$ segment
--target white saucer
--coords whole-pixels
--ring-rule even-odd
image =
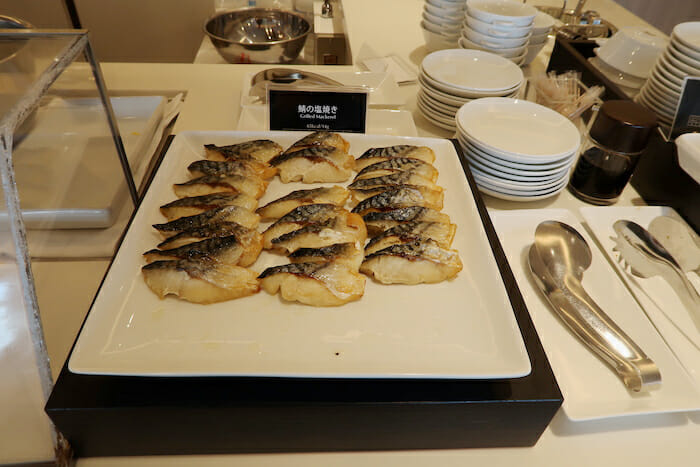
[[[523,202],[536,201],[552,197],[562,191],[568,184],[563,182],[562,186],[549,192],[547,192],[540,194],[513,194],[513,192],[502,191],[477,183],[477,186],[480,191],[488,195],[501,199],[509,201]]]
[[[422,61],[422,70],[432,79],[439,82],[449,89],[484,93],[497,92],[508,93],[520,86],[524,79],[522,71],[517,65],[503,57],[484,51],[468,49],[448,49],[431,53]]]
[[[569,169],[568,167],[554,175],[544,176],[546,177],[516,175],[502,171],[497,168],[492,168],[487,165],[482,163],[481,160],[473,156],[473,154],[467,151],[465,154],[470,165],[487,175],[498,178],[505,181],[526,182],[534,183],[538,182],[543,184],[561,180],[567,173]]]
[[[673,28],[672,39],[674,39],[690,49],[700,54],[700,21],[695,21],[693,22],[687,22],[678,24]]]
[[[527,101],[507,98],[484,98],[467,103],[457,112],[456,119],[457,126],[468,139],[487,149],[488,153],[519,162],[555,162],[576,153],[582,139],[576,126],[562,115],[544,106]]]
[[[550,191],[559,187],[568,174],[554,180],[546,182],[527,182],[512,180],[507,180],[500,177],[495,177],[481,170],[474,166],[470,166],[474,175],[479,177],[482,182],[488,182],[492,187],[530,194],[539,194]]]

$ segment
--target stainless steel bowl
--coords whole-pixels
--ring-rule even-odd
[[[298,57],[304,45],[311,28],[309,22],[300,15],[284,10],[260,8],[246,8],[217,13],[205,22],[204,29],[221,56],[230,63],[289,63]]]

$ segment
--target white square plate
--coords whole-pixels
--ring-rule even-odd
[[[700,394],[690,378],[656,331],[605,257],[596,246],[583,227],[569,211],[554,209],[490,212],[508,259],[564,397],[563,409],[567,417],[574,421],[582,421],[654,413],[692,411],[700,409]],[[615,373],[610,369],[561,323],[531,278],[526,253],[533,242],[536,225],[545,220],[556,220],[572,225],[586,240],[592,249],[592,264],[583,274],[583,286],[598,304],[645,352],[659,367],[662,378],[660,389],[645,393],[635,393],[626,389]]]
[[[530,362],[513,311],[471,192],[454,147],[448,140],[344,134],[350,145],[350,152],[357,157],[369,148],[401,144],[427,145],[437,153],[438,183],[445,188],[445,211],[458,227],[453,247],[459,251],[465,267],[453,281],[413,286],[384,286],[368,280],[363,299],[335,308],[319,308],[284,302],[263,292],[250,297],[206,306],[187,303],[170,297],[162,300],[149,290],[141,277],[142,253],[158,244],[159,236],[150,224],[164,222],[158,207],[174,199],[172,184],[188,179],[187,164],[203,157],[203,143],[228,144],[267,137],[286,147],[305,134],[297,132],[187,132],[176,136],[122,243],[86,321],[69,362],[70,370],[77,373],[156,376],[235,375],[302,377],[437,378],[499,378],[524,376],[530,373]],[[311,186],[297,183],[284,185],[275,178],[260,201],[261,205],[293,190]],[[269,266],[287,262],[285,257],[264,252],[251,268],[259,273]]]

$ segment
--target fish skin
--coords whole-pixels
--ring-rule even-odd
[[[431,164],[435,161],[435,153],[429,148],[425,146],[401,145],[387,147],[371,148],[364,152],[360,157],[356,159],[356,166],[359,171],[367,166],[382,161],[395,158],[415,158]]]
[[[260,139],[224,146],[217,146],[213,144],[206,144],[204,145],[208,158],[215,157],[219,157],[224,160],[245,159],[249,157],[265,162],[282,152],[283,148],[278,144],[273,141],[265,139]]]
[[[384,284],[404,284],[435,283],[454,278],[462,269],[463,265],[457,251],[442,248],[432,239],[419,239],[412,242],[395,244],[366,256],[359,270]]]
[[[268,166],[264,163],[254,160],[231,160],[219,161],[203,159],[193,162],[188,166],[188,170],[196,176],[215,175],[219,176],[240,175],[248,177],[259,177],[263,179],[268,179],[273,177],[277,172],[277,170]]]
[[[296,230],[281,235],[271,240],[273,246],[277,244],[286,242],[298,236],[313,233],[318,233],[325,229],[333,229],[337,223],[335,218],[331,218],[323,221],[308,224]]]
[[[316,162],[326,162],[337,165],[330,157],[334,152],[338,151],[337,148],[328,146],[310,147],[291,152],[286,152],[279,155],[270,160],[270,165],[274,167],[291,160],[295,158],[304,158]]]
[[[209,304],[256,294],[261,288],[254,272],[242,267],[217,262],[207,258],[191,259],[187,258],[178,260],[161,260],[150,263],[142,267],[142,273],[147,286],[162,299],[169,295],[173,294],[188,302],[202,304]]]
[[[370,212],[362,217],[371,234],[375,234],[393,227],[402,223],[413,221],[425,221],[432,222],[451,223],[450,219],[448,215],[427,207],[415,206],[411,206],[387,211]]]
[[[293,152],[312,147],[330,146],[338,149],[344,152],[347,152],[349,147],[349,143],[337,133],[326,131],[316,131],[305,136],[298,140],[289,147],[285,152]]]
[[[357,179],[347,187],[353,190],[359,190],[370,189],[389,186],[406,185],[418,185],[425,186],[434,190],[440,191],[443,189],[428,179],[409,171],[402,171],[387,175],[371,178]]]
[[[391,228],[372,238],[365,247],[365,253],[370,254],[376,251],[384,244],[391,243],[407,243],[421,239],[430,239],[435,241],[441,248],[449,248],[452,243],[456,229],[456,225],[436,222],[411,221],[399,224]]]
[[[343,187],[336,185],[331,187],[323,187],[306,190],[297,190],[270,202],[255,211],[264,218],[269,219],[281,217],[299,206],[313,204],[334,204],[338,206],[344,205],[349,195],[349,191]]]
[[[331,260],[336,258],[354,253],[357,249],[353,243],[347,242],[345,243],[339,243],[319,248],[301,248],[290,254],[289,258],[293,260],[301,257],[317,258],[323,260]]]
[[[292,222],[295,223],[306,224],[316,222],[320,222],[336,216],[344,212],[346,210],[339,206],[329,203],[319,203],[315,204],[312,204],[300,206],[294,209],[282,217],[270,226],[271,227],[279,224]]]
[[[418,188],[409,186],[399,186],[387,190],[365,199],[359,203],[351,210],[354,213],[366,214],[372,210],[385,211],[406,207],[415,206],[421,206],[441,209],[443,206],[432,206],[425,198]]]
[[[235,235],[238,240],[245,245],[249,243],[262,243],[261,234],[255,229],[245,227],[235,222],[230,222],[222,221],[195,227],[184,230],[158,244],[157,247],[163,249],[178,243],[183,239],[188,238],[194,239],[190,243],[208,238],[219,237],[223,237],[231,235]]]
[[[160,207],[161,212],[170,220],[175,218],[174,214],[185,208],[191,208],[202,212],[219,207],[233,205],[239,206],[250,210],[255,209],[257,203],[256,199],[242,193],[217,192],[212,194],[190,197],[180,198],[175,200]],[[193,214],[199,213],[195,211]]]
[[[410,171],[422,176],[434,182],[437,180],[438,174],[437,169],[429,163],[419,159],[404,157],[397,157],[368,165],[359,171],[354,180],[365,178],[373,178],[372,173],[377,172],[387,172],[391,173],[396,172]]]
[[[210,258],[216,261],[221,261],[219,257],[234,249],[240,250],[235,255],[235,259],[231,260],[227,254],[227,261],[236,264],[241,254],[241,244],[235,235],[223,237],[213,237],[179,247],[164,250],[156,249],[149,250],[143,254],[149,263],[159,257],[165,259],[198,259],[204,257]]]
[[[166,223],[153,225],[154,228],[164,234],[180,232],[184,230],[203,226],[212,223],[230,220],[234,217],[241,217],[241,220],[245,219],[250,221],[248,223],[235,221],[247,227],[256,227],[259,221],[259,216],[238,206],[226,206],[224,207],[216,208],[197,215],[183,217]]]
[[[221,192],[241,192],[258,199],[264,192],[268,183],[259,178],[251,178],[239,175],[224,176],[207,175],[173,185],[175,193],[178,197],[200,196],[206,194]],[[205,192],[199,195],[194,193]]]
[[[313,276],[313,273],[326,266],[322,263],[308,262],[306,263],[292,263],[276,266],[266,268],[258,277],[258,279],[263,279],[275,274],[284,273],[307,276]]]

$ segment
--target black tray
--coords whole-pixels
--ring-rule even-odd
[[[658,131],[651,137],[648,145],[641,157],[630,182],[647,204],[669,206],[674,208],[696,232],[700,233],[700,184],[679,166],[677,148],[673,141],[669,141]],[[617,85],[609,80],[586,60],[595,55],[594,50],[597,46],[596,42],[584,40],[570,40],[561,37],[557,37],[548,67],[548,71],[564,72],[570,70],[581,71],[581,81],[588,86],[604,85],[606,90],[602,98],[606,100],[613,99],[628,99],[625,93],[621,91]]]
[[[132,455],[375,450],[533,446],[562,403],[562,396],[493,227],[459,146],[453,141],[469,183],[525,343],[532,367],[531,374],[523,378],[486,380],[343,379],[216,377],[128,377],[81,375],[71,373],[65,364],[46,406],[46,411],[57,427],[70,442],[77,456],[113,456]]]

